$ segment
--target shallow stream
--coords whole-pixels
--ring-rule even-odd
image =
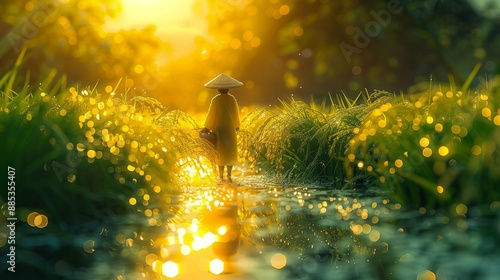
[[[168,245],[162,246],[160,254],[165,261],[156,260],[151,262],[152,269],[163,277],[179,279],[420,279],[495,279],[500,273],[500,254],[496,251],[498,238],[486,237],[482,229],[496,225],[482,219],[468,219],[437,213],[432,210],[406,211],[384,193],[367,189],[361,190],[334,190],[326,186],[310,185],[295,185],[280,186],[259,177],[249,177],[230,185],[224,184],[201,187],[187,187],[176,203],[181,206],[170,227],[172,232],[167,238]]]

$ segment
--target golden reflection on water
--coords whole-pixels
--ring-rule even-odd
[[[233,273],[244,273],[242,263],[247,262],[249,258],[258,258],[265,263],[265,269],[279,271],[309,256],[326,258],[348,262],[354,256],[360,254],[374,255],[378,247],[380,254],[389,251],[389,244],[383,241],[383,233],[376,228],[381,218],[400,208],[400,204],[391,204],[388,199],[372,198],[368,199],[351,197],[323,189],[303,187],[261,187],[224,185],[207,187],[187,187],[182,198],[181,214],[168,224],[169,233],[164,237],[158,254],[147,255],[146,263],[151,266],[151,270],[168,277],[185,278],[189,276],[215,275]],[[198,266],[192,267],[192,261],[196,261]]]

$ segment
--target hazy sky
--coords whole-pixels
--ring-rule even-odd
[[[207,27],[207,23],[204,17],[197,16],[193,11],[193,7],[196,0],[179,0],[175,1],[155,0],[122,0],[122,11],[116,19],[110,19],[103,28],[107,31],[117,31],[121,29],[142,28],[152,24],[156,25],[157,29],[156,35],[172,44],[175,51],[179,52],[180,55],[185,54],[193,50],[194,44],[194,37],[199,36],[208,36]]]

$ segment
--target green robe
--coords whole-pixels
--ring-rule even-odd
[[[240,127],[239,110],[237,102],[234,96],[230,94],[218,94],[212,99],[205,122],[205,127],[213,131],[217,138],[217,143],[216,147],[217,155],[216,161],[219,166],[231,166],[238,163],[237,144],[236,130]]]

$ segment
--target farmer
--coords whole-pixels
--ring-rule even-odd
[[[218,166],[219,176],[220,181],[223,181],[224,169],[227,166],[227,181],[232,182],[231,176],[233,165],[237,163],[237,138],[236,133],[239,129],[240,124],[238,104],[234,96],[229,93],[229,89],[239,87],[243,85],[241,82],[223,73],[222,73],[204,85],[206,88],[217,89],[219,94],[212,98],[211,102],[202,132],[212,131],[216,136],[216,149],[217,153],[216,162]]]

